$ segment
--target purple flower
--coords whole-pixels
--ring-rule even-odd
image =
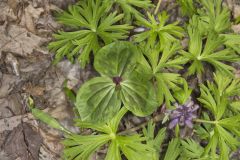
[[[175,104],[176,108],[176,109],[171,111],[170,114],[170,120],[169,127],[170,129],[174,128],[177,124],[181,127],[183,127],[187,126],[189,128],[193,128],[193,119],[197,117],[196,112],[199,107],[198,105],[194,104],[194,102],[190,100],[188,102],[183,105]]]

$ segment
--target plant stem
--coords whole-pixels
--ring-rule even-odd
[[[162,1],[163,0],[158,0],[158,3],[154,12],[155,16],[156,15],[159,9],[160,5]]]
[[[159,114],[155,116],[148,121],[142,123],[135,127],[124,130],[119,132],[118,135],[124,135],[128,133],[134,132],[142,128],[147,125],[150,120],[154,120],[152,121],[155,122],[155,123],[160,121],[163,120],[164,116],[164,114]]]
[[[216,121],[211,121],[199,119],[194,119],[194,121],[199,123],[203,123],[216,124],[218,122]]]

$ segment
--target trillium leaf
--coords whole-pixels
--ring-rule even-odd
[[[123,42],[115,42],[108,45],[99,50],[99,51],[95,57],[94,66],[97,71],[102,75],[112,77],[120,76],[118,77],[126,76],[131,72],[136,64],[138,51],[136,47],[132,44],[129,42],[125,42],[121,41]]]
[[[121,106],[121,100],[117,97],[118,92],[116,90],[115,85],[110,78],[106,77],[96,77],[83,84],[83,85],[78,92],[77,96],[76,105],[78,111],[80,115],[82,121],[95,122],[99,122],[99,123],[108,121],[109,120],[114,117],[114,116],[119,110]]]
[[[121,89],[120,93],[122,101],[125,107],[136,115],[139,116],[145,116],[151,114],[158,106],[158,104],[156,100],[156,95],[153,86],[150,82],[146,82],[142,83],[142,81],[130,80],[126,80],[121,83]]]

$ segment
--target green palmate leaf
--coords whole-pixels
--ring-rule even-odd
[[[86,122],[83,121],[79,119],[75,120],[76,124],[76,126],[80,127],[81,128],[90,128],[99,132],[105,133],[108,134],[117,133],[118,127],[121,120],[124,115],[126,114],[127,110],[127,109],[123,107],[119,111],[109,122],[103,123],[101,125],[96,123]]]
[[[226,40],[224,44],[228,47],[233,49],[234,50],[239,54],[240,54],[240,44],[239,46],[240,42],[240,35],[238,34],[222,34],[223,38],[224,36]]]
[[[179,74],[173,73],[158,73],[157,75],[156,73],[156,78],[158,87],[157,94],[159,102],[161,103],[165,100],[166,103],[169,107],[170,105],[170,103],[175,101],[175,99],[172,94],[171,90],[174,90],[181,89],[177,86],[182,84],[182,79]]]
[[[184,57],[188,58],[191,64],[191,65],[188,70],[188,74],[191,75],[196,73],[201,75],[204,69],[204,65],[203,62],[208,63],[215,67],[215,69],[219,71],[223,74],[226,74],[230,76],[234,76],[233,75],[232,71],[236,70],[231,66],[224,63],[225,62],[236,62],[240,60],[240,56],[235,53],[232,49],[226,49],[220,50],[220,49],[224,44],[226,40],[223,36],[218,36],[217,34],[213,33],[209,33],[207,36],[205,46],[203,41],[204,41],[203,37],[199,31],[198,28],[200,27],[198,22],[199,21],[196,20],[192,21],[195,25],[192,24],[188,26],[188,32],[190,39],[188,50],[188,52],[184,51],[180,52]]]
[[[234,80],[219,73],[215,73],[215,83],[208,82],[208,86],[201,85],[201,95],[199,99],[198,99],[205,107],[211,111],[214,116],[214,120],[207,119],[202,121],[204,123],[208,123],[208,125],[214,125],[213,129],[208,127],[208,133],[209,143],[205,149],[205,155],[211,151],[211,157],[216,158],[223,160],[229,160],[229,154],[231,150],[236,150],[240,146],[240,142],[238,138],[240,135],[239,129],[240,124],[239,115],[235,115],[234,113],[229,115],[227,111],[231,108],[231,101],[230,97],[231,97],[236,95],[240,93],[235,91],[239,88],[238,84],[239,82],[238,80]],[[218,147],[220,150],[219,158],[217,152]]]
[[[101,49],[98,53],[95,58],[94,65],[95,69],[103,76],[114,77],[128,77],[131,73],[134,68],[136,64],[139,53],[137,49],[134,45],[129,42],[116,42],[108,45],[102,48]]]
[[[231,131],[238,136],[240,136],[240,124],[239,126],[240,122],[240,115],[236,115],[238,116],[234,116],[232,117],[223,119],[219,121],[219,124],[223,127]]]
[[[238,101],[234,101],[230,103],[230,107],[232,107],[230,109],[234,112],[239,114],[240,112],[240,100]]]
[[[57,19],[61,23],[67,26],[71,27],[76,31],[69,32],[65,32],[61,31],[57,34],[54,35],[55,41],[50,43],[49,47],[52,51],[56,52],[55,61],[57,62],[65,56],[73,62],[75,57],[80,61],[83,66],[89,62],[89,55],[92,50],[95,54],[99,50],[102,45],[110,43],[114,41],[127,38],[128,30],[132,28],[127,24],[121,25],[115,24],[120,21],[124,16],[123,14],[117,15],[117,12],[106,14],[107,5],[98,0],[85,0],[77,5],[69,6],[68,12],[60,13]]]
[[[79,91],[77,95],[76,106],[82,120],[85,121],[103,122],[108,120],[114,117],[114,116],[119,110],[121,106],[121,101],[118,97],[118,92],[115,87],[115,85],[111,79],[107,77],[96,77],[83,84]]]
[[[184,30],[181,27],[177,26],[178,22],[175,22],[171,24],[166,24],[168,19],[168,16],[166,12],[161,13],[163,14],[158,14],[157,19],[157,21],[154,16],[155,15],[150,15],[152,14],[148,13],[148,17],[149,21],[139,16],[137,18],[137,25],[147,28],[146,32],[140,33],[134,36],[134,41],[137,42],[141,42],[147,40],[147,46],[149,46],[153,47],[156,43],[158,40],[161,47],[162,49],[168,41],[174,41],[178,39],[178,38],[182,38],[184,34],[183,35]]]
[[[113,6],[119,6],[123,12],[124,14],[124,19],[129,22],[130,22],[132,16],[134,16],[134,17],[142,15],[140,11],[139,12],[139,8],[144,9],[148,9],[148,8],[153,6],[153,3],[152,5],[151,0],[103,0],[109,7],[110,9]]]
[[[227,109],[228,101],[227,97],[223,96],[220,95],[219,92],[216,91],[213,85],[209,83],[207,87],[203,85],[200,85],[201,97],[197,99],[209,110],[214,114],[216,120],[219,120],[223,115],[226,109]],[[212,88],[212,90],[209,90],[209,88]]]
[[[208,144],[205,148],[205,150],[204,155],[208,155],[210,151],[210,154],[213,160],[214,159],[218,159],[219,157],[216,153],[217,146],[218,142],[218,138],[214,131],[211,131],[211,135],[209,136],[209,140],[210,139]]]
[[[223,121],[221,120],[217,122],[219,123],[213,122],[213,124],[215,123],[214,130],[211,131],[209,135],[209,142],[205,149],[204,154],[205,155],[204,157],[208,156],[208,155],[211,150],[211,155],[212,159],[215,159],[228,160],[229,158],[230,149],[235,150],[238,146],[239,148],[240,143],[238,139],[234,137],[235,136],[231,133],[235,133],[230,129],[231,130],[227,130],[223,127],[224,126],[218,122]],[[217,153],[217,151],[216,153],[218,146],[220,150],[219,157]],[[239,125],[239,122],[237,122],[237,125]]]
[[[64,152],[64,158],[68,160],[79,160],[77,159],[84,160],[90,160],[94,152],[100,148],[98,147],[100,147],[108,142],[111,138],[110,136],[106,134],[98,135],[92,135],[84,136],[72,134],[73,135],[66,136],[66,139],[61,143],[63,143],[65,147]]]
[[[159,103],[160,104],[161,104],[165,101],[168,107],[169,105],[170,107],[170,103],[175,101],[175,99],[172,94],[173,90],[175,93],[175,91],[180,90],[182,85],[183,85],[184,79],[177,73],[172,72],[174,73],[169,72],[169,70],[175,70],[182,69],[182,65],[185,64],[187,59],[178,54],[178,52],[181,48],[180,44],[176,42],[170,43],[172,42],[167,42],[163,50],[160,49],[159,45],[156,46],[152,48],[141,48],[143,55],[140,61],[139,60],[139,65],[136,71],[139,75],[142,74],[147,75],[147,79],[152,79],[156,80],[157,88],[157,99]]]
[[[141,135],[139,135],[135,134],[137,135],[127,136],[117,136],[117,140],[120,148],[123,153],[127,158],[128,160],[145,159],[151,159],[155,151],[152,147],[142,143],[142,142],[146,140],[145,137],[141,137]]]
[[[196,9],[194,5],[194,1],[192,0],[177,0],[177,2],[180,6],[182,14],[185,15],[189,16],[190,17],[194,14],[195,14],[197,10]]]
[[[67,136],[63,143],[65,145],[64,156],[66,159],[73,160],[83,159],[84,160],[90,160],[92,155],[103,145],[108,144],[108,150],[106,155],[105,160],[122,160],[122,152],[128,160],[145,159],[152,159],[152,156],[155,151],[155,149],[149,145],[145,144],[146,138],[138,134],[135,134],[130,136],[118,135],[117,130],[121,119],[127,111],[124,107],[116,115],[112,120],[105,124],[98,125],[94,123],[89,123],[78,120],[76,122],[77,126],[84,128],[90,128],[97,131],[96,135],[89,135],[81,136],[73,134]]]
[[[186,80],[183,80],[183,89],[177,90],[174,92],[174,96],[176,100],[177,98],[178,103],[182,105],[184,105],[189,99],[191,97],[192,89],[190,89],[188,85]]]
[[[230,12],[228,8],[222,4],[222,0],[210,0],[212,1],[206,0],[200,0],[201,4],[204,7],[198,10],[200,16],[200,20],[204,23],[204,28],[206,28],[205,32],[206,31],[209,32],[214,31],[218,33],[221,33],[229,29],[231,25],[230,18]]]
[[[164,160],[177,160],[177,159],[179,156],[181,151],[179,145],[180,147],[180,143],[179,139],[175,138],[176,139],[172,139],[168,145],[168,148],[164,158]]]
[[[161,146],[165,138],[166,134],[166,128],[162,128],[162,129],[158,131],[157,135],[155,137],[155,124],[151,121],[150,120],[147,126],[147,128],[143,128],[143,133],[144,135],[147,139],[147,143],[148,145],[153,147],[156,150],[154,155],[153,156],[152,160],[159,160],[160,156]]]
[[[166,128],[162,128],[162,129],[158,131],[157,135],[155,137],[155,123],[154,125],[153,121],[149,121],[147,127],[148,128],[143,128],[143,133],[144,135],[147,139],[147,144],[151,145],[152,146],[156,149],[157,152],[159,152],[161,148],[161,145],[163,141],[165,138],[166,132]]]
[[[236,150],[239,145],[240,144],[238,139],[233,137],[233,135],[222,127],[221,125],[216,125],[215,130],[216,133],[219,137],[219,142],[221,142],[221,141],[225,143],[230,147],[232,148],[230,149]]]
[[[191,160],[195,159],[196,160],[196,159],[201,160],[199,159],[203,160],[204,158],[202,156],[204,152],[204,148],[200,146],[197,142],[192,139],[185,139],[187,140],[183,140],[182,139],[181,144],[183,148],[183,152],[181,154],[181,158],[186,160]],[[205,159],[207,160],[206,157]]]
[[[217,90],[219,91],[220,96],[226,96],[228,97],[236,95],[240,95],[240,78],[233,79],[226,76],[224,76],[220,73],[218,71],[215,75],[214,73],[214,79],[217,86]]]

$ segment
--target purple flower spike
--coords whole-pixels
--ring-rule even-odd
[[[178,124],[179,120],[178,118],[174,119],[169,123],[169,129],[172,129],[173,128]]]
[[[197,117],[196,112],[199,107],[198,105],[195,105],[193,101],[189,100],[186,104],[182,105],[175,104],[176,108],[176,109],[171,111],[170,114],[170,120],[171,120],[169,124],[169,129],[170,129],[174,128],[177,124],[181,127],[184,127],[193,128],[193,119]]]

